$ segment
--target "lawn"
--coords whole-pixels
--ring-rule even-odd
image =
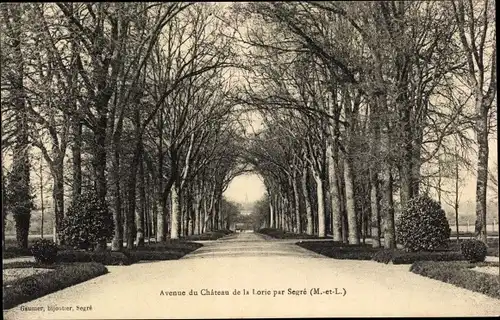
[[[285,231],[273,228],[265,228],[258,230],[258,234],[259,233],[270,236],[274,238],[281,239],[327,239],[332,237],[328,237],[320,238],[318,236],[305,234],[303,233],[299,234]]]
[[[142,260],[174,260],[178,259],[202,246],[201,244],[184,240],[169,240],[162,243],[147,243],[142,247],[136,247],[130,250],[126,248],[119,252],[112,252],[110,248],[104,251],[94,251],[76,250],[67,246],[59,246],[57,261],[66,263],[75,262],[97,262],[106,265],[129,265]],[[16,247],[9,247],[3,253],[3,258],[5,259],[23,256],[32,256],[30,249],[20,249]]]
[[[199,235],[194,235],[186,236],[182,238],[183,240],[192,241],[200,241],[217,240],[233,233],[233,231],[224,229],[221,230],[211,231],[203,233]]]
[[[353,245],[345,244],[341,242],[327,241],[306,241],[302,242],[297,242],[296,245],[334,259],[368,260],[371,260],[374,254],[381,249],[371,247],[370,245],[363,244],[357,245]]]
[[[406,252],[400,249],[390,250],[379,248],[374,248],[367,244],[351,245],[340,242],[328,241],[305,241],[301,242],[297,242],[296,245],[334,259],[367,260],[372,260],[383,263],[402,264],[411,264],[416,261],[424,260],[439,261],[455,261],[464,259],[459,251],[449,250],[430,252]]]
[[[456,286],[487,295],[495,298],[500,299],[500,278],[498,274],[499,273],[493,274],[484,273],[473,270],[472,268],[488,266],[498,269],[500,267],[498,263],[471,263],[464,261],[447,262],[439,261],[418,261],[413,263],[410,269],[411,272],[437,280],[452,284]]]
[[[48,294],[65,288],[91,279],[104,274],[108,272],[105,266],[99,263],[94,262],[82,263],[58,263],[51,265],[45,265],[32,262],[18,262],[14,263],[8,263],[3,265],[4,280],[3,283],[3,308],[8,309]],[[10,274],[10,278],[5,276]]]

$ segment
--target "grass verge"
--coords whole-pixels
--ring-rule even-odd
[[[97,262],[106,265],[129,265],[142,260],[156,261],[159,260],[174,260],[178,259],[202,246],[201,244],[179,240],[173,240],[161,243],[150,243],[140,247],[136,247],[130,250],[128,249],[124,249],[118,253],[110,250],[102,251],[89,251],[63,250],[58,252],[58,262]]]
[[[329,241],[305,241],[303,242],[297,242],[296,245],[323,255],[329,257],[336,259],[366,260],[371,260],[374,254],[379,249],[371,247],[372,246],[362,244],[358,245],[350,245],[339,242]]]
[[[465,260],[460,252],[452,251],[424,252],[406,252],[403,250],[389,250],[381,248],[374,248],[367,244],[351,245],[340,242],[328,241],[305,241],[301,242],[297,242],[296,245],[334,259],[367,260],[372,260],[383,263],[402,264],[411,264],[416,261],[450,261]]]
[[[318,237],[313,235],[304,234],[300,234],[294,233],[272,228],[265,228],[258,230],[258,234],[259,233],[270,236],[274,238],[281,239],[322,239]],[[325,239],[327,238],[329,237],[325,237]]]
[[[498,275],[488,274],[475,271],[470,269],[479,266],[492,265],[498,267],[498,263],[494,264],[476,263],[471,263],[464,261],[446,262],[438,261],[418,261],[413,263],[410,269],[411,272],[437,280],[452,284],[456,286],[487,295],[495,298],[500,299],[500,280]]]
[[[93,262],[100,263],[104,265],[129,265],[135,262],[130,256],[123,252],[111,252],[110,250],[104,251],[89,251],[67,250],[63,250],[58,252],[57,257],[57,262],[62,263],[87,262]]]
[[[192,241],[199,241],[216,240],[233,233],[232,231],[223,229],[225,230],[219,230],[207,232],[199,235],[192,235],[184,237],[183,240]]]
[[[379,249],[373,256],[373,260],[377,262],[383,263],[402,264],[411,264],[417,261],[459,261],[464,259],[460,251],[452,251],[448,250],[444,251],[424,252],[407,252],[403,250],[395,249]]]
[[[58,264],[53,267],[54,272],[34,275],[8,282],[3,282],[3,306],[4,310],[14,307],[22,303],[27,302],[45,295],[85,281],[107,273],[108,271],[104,265],[93,262],[88,263]]]

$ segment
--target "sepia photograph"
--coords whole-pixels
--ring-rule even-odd
[[[181,2],[6,2],[0,3],[1,147],[3,319],[192,319],[500,316],[500,283],[497,132],[496,0],[373,1]]]

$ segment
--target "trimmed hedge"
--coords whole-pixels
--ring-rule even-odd
[[[34,275],[8,282],[4,282],[3,287],[3,296],[4,310],[9,309],[18,305],[32,300],[48,294],[65,288],[88,280],[107,273],[109,271],[101,264],[92,262],[90,263],[60,264],[55,267],[53,272]]]
[[[129,265],[136,261],[123,252],[99,251],[85,251],[67,250],[58,252],[57,261],[60,262],[70,263],[75,262],[94,262],[101,263],[104,265]]]
[[[38,268],[51,269],[55,269],[57,265],[53,264],[46,264],[37,262],[29,261],[17,261],[15,262],[8,262],[4,264],[3,265],[3,270],[7,269],[26,268]]]
[[[218,230],[216,231],[212,231],[208,232],[198,235],[193,235],[187,236],[183,238],[184,240],[195,241],[217,240],[229,234],[227,231]]]
[[[194,242],[189,242],[181,240],[169,240],[165,242],[152,243],[146,244],[141,247],[135,247],[134,250],[139,251],[176,251],[180,252],[187,253],[191,252],[203,246],[202,244]]]
[[[440,251],[424,252],[426,251],[418,252],[407,252],[402,250],[386,249],[379,249],[379,251],[374,254],[373,259],[374,261],[387,264],[389,263],[396,264],[411,264],[417,261],[457,261],[464,260],[464,258],[460,252],[454,251]]]
[[[412,264],[410,271],[417,274],[452,284],[456,286],[484,294],[495,298],[500,299],[500,279],[497,275],[482,273],[469,269],[483,264],[472,264],[464,261],[460,262],[446,262],[424,261],[419,261]]]
[[[281,239],[320,239],[318,236],[305,234],[299,234],[290,232],[286,232],[282,230],[271,228],[264,228],[257,231],[259,233],[270,236],[274,238]],[[329,237],[324,237],[327,238]]]
[[[231,230],[227,229],[221,229],[219,230],[216,231],[219,232],[226,234],[224,235],[227,235],[235,233]]]
[[[60,251],[58,254],[58,262],[97,262],[106,265],[129,265],[142,260],[176,260],[204,245],[192,242],[187,242],[180,240],[172,240],[167,242],[147,244],[141,247],[134,247],[133,249],[129,250],[125,248],[121,251],[112,251],[108,250],[104,251],[88,251],[66,250]]]
[[[308,241],[306,242],[297,242],[296,245],[331,258],[338,259],[363,260],[371,260],[373,256],[379,249],[370,246],[365,244],[353,245],[346,244],[341,242],[327,241]]]
[[[31,250],[28,247],[27,249],[15,247],[8,247],[2,252],[3,259],[7,259],[19,257],[28,256],[32,256]]]
[[[185,255],[185,253],[177,251],[151,251],[132,250],[128,251],[122,251],[130,260],[135,262],[143,260],[144,261],[150,261],[171,260],[175,260],[179,259]]]

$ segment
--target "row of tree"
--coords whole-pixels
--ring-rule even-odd
[[[374,246],[380,246],[382,236],[386,248],[395,248],[395,212],[418,194],[435,190],[441,196],[443,172],[449,172],[448,177],[459,181],[459,171],[469,163],[470,153],[478,152],[474,170],[477,179],[475,232],[480,239],[486,241],[486,214],[488,171],[488,140],[496,130],[496,35],[494,2],[489,1],[456,0],[439,2],[415,1],[260,3],[236,4],[233,19],[246,25],[238,35],[243,43],[247,66],[239,102],[261,113],[265,129],[250,140],[246,156],[264,178],[269,197],[268,226],[325,237],[330,232],[335,240],[358,244],[361,238],[372,236]],[[457,196],[455,203],[457,215],[459,200]]]
[[[232,39],[222,34],[222,22],[226,12],[219,5],[183,3],[33,3],[1,5],[1,28],[2,196],[2,209],[4,220],[7,213],[12,213],[15,220],[18,246],[27,247],[30,216],[33,204],[30,175],[33,170],[31,153],[40,152],[50,169],[57,238],[68,204],[90,189],[95,190],[98,198],[109,203],[114,222],[113,250],[143,244],[145,237],[155,236],[158,241],[224,227],[228,222],[221,209],[228,206],[221,196],[232,177],[242,170],[238,161],[240,132],[239,117],[233,101],[226,98],[231,89],[229,83],[236,56]]]

